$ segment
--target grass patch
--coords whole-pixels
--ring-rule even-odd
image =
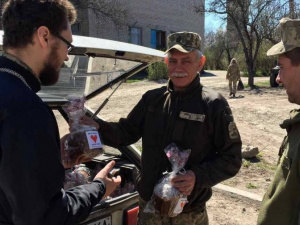
[[[232,178],[227,180],[226,180],[222,182],[220,182],[224,185],[225,185],[229,186],[234,187],[238,185],[238,181],[236,179]]]
[[[268,81],[264,81],[262,82],[255,82],[254,84],[259,87],[270,87],[270,82]]]
[[[125,81],[127,82],[125,83],[133,83],[143,81],[139,79],[129,79]]]
[[[267,163],[263,161],[260,162],[256,164],[258,168],[263,169],[265,169],[275,171],[277,167],[277,166],[272,165]]]
[[[244,165],[242,166],[247,168],[250,167],[251,163],[250,161],[243,159],[242,165]]]
[[[255,166],[260,169],[264,170],[268,170],[275,171],[277,167],[276,165],[273,165],[264,161],[263,158],[263,154],[264,153],[260,152],[255,156],[257,157],[249,160],[243,159],[242,162],[242,166],[246,168],[249,168]]]
[[[262,160],[263,154],[264,153],[260,151],[256,156],[259,160]]]
[[[270,87],[270,85],[269,81],[265,81],[261,82],[254,82],[254,85],[259,88],[260,87]],[[244,83],[244,88],[249,88],[249,85],[246,83]]]
[[[256,189],[259,187],[251,183],[249,183],[245,186],[249,189]]]

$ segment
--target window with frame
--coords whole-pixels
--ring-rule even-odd
[[[76,35],[80,35],[80,23],[76,23],[72,25],[71,28],[73,34]]]
[[[166,33],[165,31],[157,30],[153,30],[152,28],[151,33],[151,48],[159,49],[161,50],[165,50],[166,48]]]
[[[131,43],[138,45],[142,45],[142,30],[141,28],[131,27],[130,30],[130,37]]]

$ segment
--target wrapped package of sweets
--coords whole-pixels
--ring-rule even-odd
[[[69,98],[69,102],[63,106],[64,111],[68,114],[70,120],[72,120],[71,131],[72,131],[67,137],[64,142],[64,147],[65,155],[63,160],[71,162],[78,159],[78,157],[83,156],[83,154],[85,158],[92,158],[100,154],[103,154],[104,150],[102,144],[99,134],[95,127],[91,126],[83,125],[79,123],[80,118],[85,114],[85,109],[84,105],[85,101],[85,98]]]
[[[156,213],[162,216],[170,217],[174,217],[181,213],[185,204],[187,203],[187,196],[182,195],[177,188],[172,186],[171,179],[179,173],[184,173],[184,167],[187,161],[190,154],[191,149],[183,150],[175,144],[172,143],[165,148],[165,152],[168,158],[172,165],[172,172],[168,174],[161,178],[155,186],[153,194],[151,200],[147,204],[145,208],[145,212],[152,213]]]
[[[181,196],[178,190],[172,186],[170,181],[171,177],[169,176],[165,176],[156,186],[152,197],[153,199],[153,203],[156,211],[162,216],[173,217],[177,215],[176,211],[176,207],[181,197]]]
[[[91,173],[90,169],[85,166],[84,164],[79,164],[81,165],[76,165],[73,169],[69,169],[65,170],[65,176],[64,185],[64,189],[67,190],[71,188],[91,182]]]

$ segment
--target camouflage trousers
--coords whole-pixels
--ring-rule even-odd
[[[209,225],[207,212],[205,208],[202,212],[198,211],[194,211],[189,213],[184,213],[180,214],[175,217],[163,217],[159,215],[150,213],[145,213],[144,211],[146,204],[146,203],[143,199],[139,198],[139,204],[138,225],[186,225],[184,224],[193,225]]]
[[[235,94],[236,94],[237,80],[233,80],[229,79],[229,87],[230,93]]]

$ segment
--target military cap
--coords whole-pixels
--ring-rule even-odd
[[[167,53],[172,49],[176,49],[182,52],[186,53],[191,52],[197,49],[200,50],[201,48],[201,38],[197,33],[189,32],[183,31],[185,32],[179,32],[171,34],[168,37],[168,48],[165,53]]]
[[[300,19],[281,18],[280,23],[281,37],[281,41],[268,50],[267,55],[269,56],[282,54],[292,50],[297,47],[300,47]]]

